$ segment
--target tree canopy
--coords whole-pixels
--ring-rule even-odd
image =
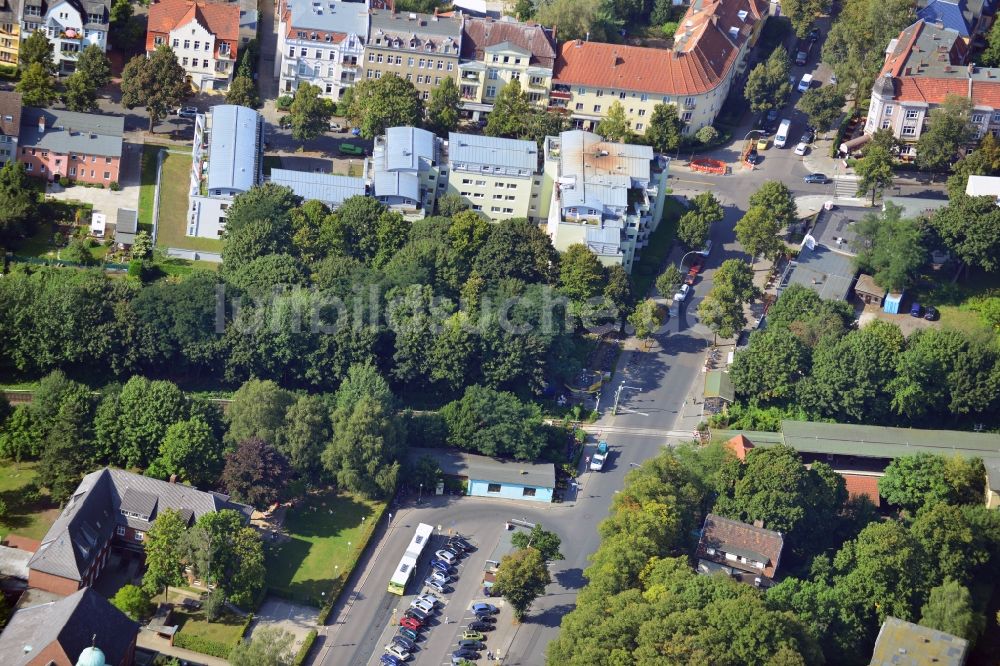
[[[160,45],[148,58],[145,54],[136,56],[127,63],[122,73],[121,89],[122,93],[122,104],[127,108],[144,107],[149,117],[149,132],[153,132],[157,122],[167,115],[170,109],[177,107],[186,96],[189,90],[186,71],[178,62],[173,50],[168,45]]]
[[[353,125],[360,129],[362,137],[371,140],[377,136],[384,135],[387,128],[401,126],[420,127],[424,114],[424,105],[417,90],[412,83],[394,74],[390,73],[379,78],[363,79],[352,87],[352,93],[346,115]]]

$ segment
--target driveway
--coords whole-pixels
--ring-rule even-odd
[[[311,630],[316,629],[318,612],[315,608],[298,604],[271,596],[267,598],[255,615],[254,621],[251,626],[248,635],[252,637],[253,633],[260,627],[276,627],[291,633],[295,638],[293,645],[293,652],[297,652],[304,642],[306,636]]]
[[[142,146],[137,144],[124,143],[120,174],[120,192],[108,189],[91,188],[78,185],[64,188],[56,184],[49,184],[46,195],[53,199],[62,201],[71,200],[92,204],[95,212],[105,213],[108,224],[115,224],[117,220],[117,210],[121,208],[137,210],[140,186],[140,169]]]

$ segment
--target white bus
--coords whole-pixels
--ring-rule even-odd
[[[413,576],[420,557],[433,532],[433,526],[421,522],[417,528],[414,536],[406,550],[389,582],[388,591],[401,596],[405,594],[405,587]]]

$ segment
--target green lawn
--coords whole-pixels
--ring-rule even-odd
[[[640,259],[633,264],[632,277],[633,294],[636,299],[642,299],[646,297],[654,280],[663,268],[674,242],[680,217],[687,210],[677,197],[667,195],[665,200],[663,218],[655,231],[651,234],[649,242],[642,250]]]
[[[157,246],[216,252],[221,251],[222,242],[216,239],[196,238],[186,236],[186,215],[190,179],[191,156],[176,152],[171,152],[164,158],[162,167],[157,236]]]
[[[955,329],[968,333],[990,329],[980,314],[970,307],[970,301],[977,297],[1000,297],[1000,274],[994,274],[978,272],[971,272],[956,283],[951,283],[950,276],[925,275],[923,283],[911,291],[912,297],[924,306],[932,305],[938,308],[942,327]]]
[[[140,225],[144,224],[151,229],[155,194],[157,155],[163,147],[154,145],[144,145],[141,160],[141,180],[138,209],[138,221]]]
[[[191,612],[179,610],[176,606],[172,616],[179,626],[178,632],[188,637],[196,637],[230,646],[234,645],[242,638],[244,623],[244,619],[236,615],[224,615],[214,622],[209,622],[206,618],[203,611]]]
[[[7,515],[0,522],[0,539],[12,533],[40,541],[59,514],[59,509],[51,503],[45,495],[33,502],[25,501],[24,490],[37,477],[36,468],[37,462],[8,463],[0,467],[0,497],[7,506]]]
[[[160,269],[165,275],[175,277],[183,277],[198,269],[218,271],[221,264],[214,262],[195,260],[190,260],[174,257],[156,261],[156,267]]]
[[[331,492],[323,495],[313,496],[289,511],[284,525],[292,539],[268,548],[267,569],[267,586],[281,595],[307,603],[323,605],[322,593],[333,597],[347,578],[386,504]]]

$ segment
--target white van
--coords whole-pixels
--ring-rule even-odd
[[[802,77],[798,85],[798,92],[805,92],[809,90],[812,84],[813,79],[813,75],[810,73],[805,73]]]
[[[783,119],[780,123],[774,139],[774,145],[779,148],[783,148],[786,144],[790,129],[791,120],[787,119]]]

